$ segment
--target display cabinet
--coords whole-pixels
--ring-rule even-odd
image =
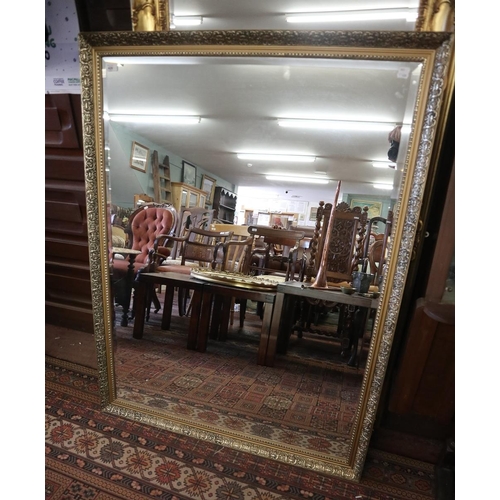
[[[205,207],[207,195],[205,191],[184,183],[178,182],[172,182],[171,185],[172,188],[173,202],[174,207],[180,215],[183,208],[200,207]]]
[[[223,187],[220,186],[215,188],[213,207],[215,209],[214,216],[217,219],[225,223],[234,224],[235,214],[236,209],[237,195]]]

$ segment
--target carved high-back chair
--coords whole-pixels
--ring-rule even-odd
[[[306,266],[304,281],[312,282],[316,276],[321,262],[325,245],[327,245],[326,272],[327,283],[334,284],[352,281],[352,273],[357,270],[362,260],[364,244],[368,220],[368,207],[356,207],[350,208],[348,204],[340,201],[335,210],[335,217],[332,228],[330,242],[325,241],[327,229],[332,211],[332,204],[319,201],[314,234],[310,242],[309,257]],[[338,334],[344,326],[345,308],[342,304],[319,302],[310,302],[304,299],[298,302],[296,313],[297,322],[294,327],[297,331],[300,339],[304,330],[311,330],[311,324],[317,321],[320,316],[335,308],[339,310]]]
[[[339,203],[335,209],[335,216],[329,243],[325,242],[326,231],[332,210],[332,204],[320,201],[316,220],[315,231],[310,246],[310,256],[306,268],[305,281],[311,281],[316,276],[322,257],[325,244],[328,244],[326,267],[327,283],[339,283],[345,281],[351,282],[353,271],[357,270],[363,255],[363,250],[368,220],[368,207],[356,207],[350,208],[348,204],[344,202]]]
[[[150,252],[154,250],[163,260],[170,255],[170,249],[162,245],[162,237],[172,235],[175,230],[178,221],[177,212],[171,204],[148,203],[135,210],[130,216],[125,231],[128,237],[128,249],[140,252],[135,255],[119,259],[120,252],[113,252],[112,269],[114,288],[118,299],[117,303],[128,310],[130,303],[130,287],[126,287],[126,293],[121,293],[124,289],[123,284],[130,280],[134,280],[138,272],[148,270],[149,264]]]

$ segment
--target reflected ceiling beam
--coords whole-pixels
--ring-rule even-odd
[[[362,10],[339,11],[319,12],[307,12],[288,14],[284,15],[288,23],[316,23],[339,22],[366,21],[391,20],[404,19],[408,22],[415,22],[418,16],[418,8],[390,8],[386,9]]]

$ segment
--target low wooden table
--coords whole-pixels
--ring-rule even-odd
[[[161,329],[168,329],[170,325],[174,291],[176,287],[182,287],[194,291],[191,300],[191,314],[188,332],[187,348],[205,352],[207,347],[209,332],[212,338],[224,340],[227,333],[228,323],[228,305],[232,297],[262,302],[269,305],[265,310],[260,337],[257,364],[266,365],[270,362],[274,364],[274,355],[270,358],[267,354],[276,294],[276,290],[254,289],[250,286],[242,287],[225,282],[221,283],[199,279],[189,275],[172,272],[166,273],[143,273],[138,276],[135,287],[135,319],[133,333],[133,337],[139,339],[143,336],[145,317],[147,287],[160,284],[166,286],[165,300],[162,318]]]
[[[339,288],[319,289],[311,288],[311,283],[295,282],[285,282],[278,285],[273,317],[267,351],[267,365],[272,366],[272,360],[277,352],[286,353],[288,340],[292,329],[293,313],[296,302],[299,298],[307,298],[356,306],[355,316],[359,310],[358,316],[355,321],[351,340],[357,340],[366,326],[369,309],[378,309],[379,299],[367,297],[357,294],[350,295],[342,293]],[[355,349],[348,361],[349,366],[357,366],[357,349]]]

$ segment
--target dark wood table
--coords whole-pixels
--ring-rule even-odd
[[[378,308],[379,298],[372,298],[357,294],[350,295],[342,293],[339,288],[318,289],[312,288],[310,283],[296,282],[286,282],[278,284],[274,311],[266,355],[267,359],[266,364],[272,367],[273,360],[277,352],[286,353],[289,337],[291,333],[293,324],[294,308],[298,299],[307,298],[329,302],[339,303],[354,306],[355,309],[350,340],[355,344],[353,351],[348,361],[348,366],[357,366],[357,341],[366,327],[369,310]]]
[[[138,275],[135,285],[135,293],[134,308],[135,318],[133,332],[133,337],[139,339],[143,336],[145,318],[147,287],[157,285],[166,285],[165,299],[162,318],[161,328],[166,330],[170,327],[172,307],[175,288],[182,287],[193,291],[191,302],[191,312],[188,333],[187,348],[205,352],[209,337],[214,339],[225,340],[229,322],[229,314],[230,302],[233,297],[266,303],[262,325],[257,359],[257,363],[261,365],[267,365],[268,361],[274,364],[274,356],[269,357],[267,353],[271,334],[271,327],[276,296],[275,289],[271,290],[253,289],[249,287],[233,286],[227,282],[219,283],[195,278],[189,275],[172,272],[164,273],[145,273]]]
[[[170,327],[175,289],[181,287],[193,291],[191,302],[191,312],[187,344],[188,349],[196,349],[198,331],[200,327],[201,315],[202,297],[203,289],[205,282],[193,278],[189,275],[180,273],[170,272],[160,273],[143,273],[138,275],[135,284],[134,319],[133,337],[140,340],[143,336],[146,311],[146,306],[147,288],[156,285],[165,285],[166,287],[161,326],[162,330],[166,330]]]

